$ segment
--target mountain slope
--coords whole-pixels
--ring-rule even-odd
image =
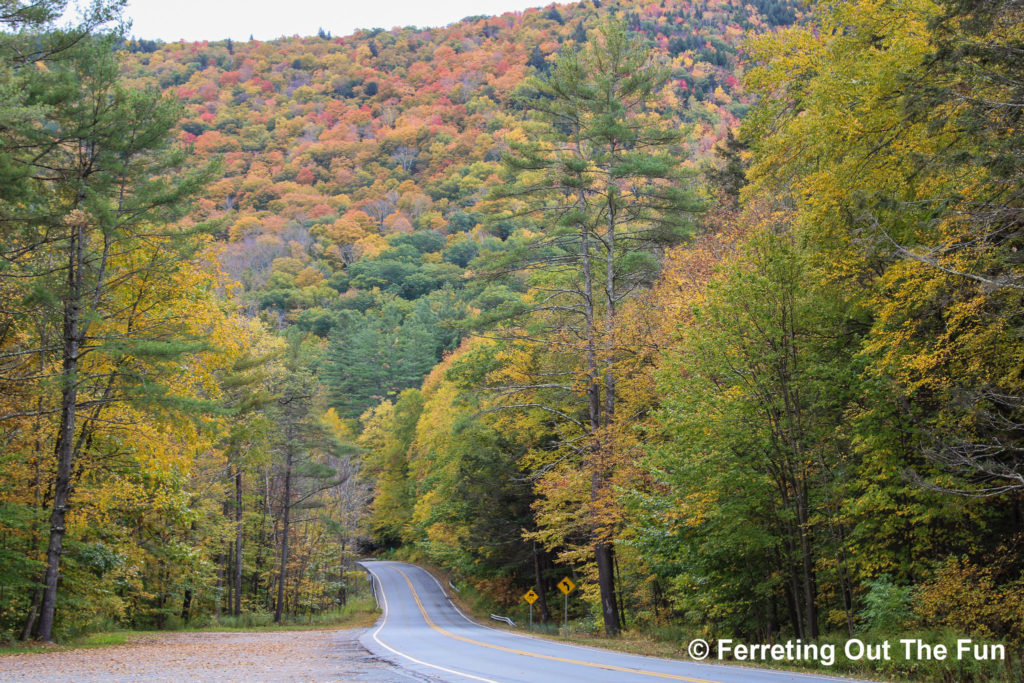
[[[666,7],[664,2],[588,2],[488,17],[471,17],[443,29],[377,29],[335,39],[327,35],[262,42],[177,43],[129,42],[126,69],[132,80],[174,92],[187,108],[181,137],[194,145],[197,160],[222,155],[225,171],[200,202],[194,220],[223,220],[221,266],[241,285],[250,307],[279,326],[295,324],[322,337],[335,336],[333,347],[384,361],[383,375],[373,378],[337,357],[331,375],[339,407],[350,418],[404,387],[417,386],[433,363],[417,351],[428,346],[434,363],[459,342],[449,323],[514,294],[466,282],[465,267],[483,249],[496,249],[522,225],[482,223],[484,217],[474,208],[497,178],[498,161],[510,142],[524,139],[521,114],[510,97],[528,75],[545,71],[559,48],[586,40],[587,30],[606,17],[617,17],[646,39],[672,69],[672,79],[650,105],[675,119],[686,133],[691,165],[704,157],[745,112],[750,102],[739,84],[737,46],[744,36],[796,18],[791,2],[764,1],[753,16],[743,3],[711,0]]]

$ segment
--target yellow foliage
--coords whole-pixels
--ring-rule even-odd
[[[960,634],[983,638],[1011,639],[1016,642],[1024,641],[1024,576],[1010,582],[996,582],[996,573],[992,567],[980,567],[963,558],[950,558],[932,579],[920,588],[914,601],[914,611],[927,628],[949,628]]]
[[[244,216],[230,226],[229,233],[229,242],[237,242],[249,236],[258,234],[261,229],[261,224],[259,220],[253,216]]]
[[[318,269],[311,266],[308,266],[296,274],[295,283],[297,287],[301,288],[320,285],[324,280],[323,274]]]
[[[390,247],[389,243],[382,237],[376,234],[371,234],[359,239],[355,242],[355,246],[359,249],[359,253],[365,258],[371,258],[380,254]]]

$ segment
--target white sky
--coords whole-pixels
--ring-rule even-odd
[[[140,38],[173,41],[222,40],[229,37],[238,41],[247,40],[251,34],[258,41],[293,35],[308,36],[315,35],[320,27],[336,36],[348,35],[361,28],[391,28],[398,26],[440,27],[472,15],[499,15],[505,12],[549,5],[552,0],[308,0],[130,0],[125,15],[132,20],[131,35]]]

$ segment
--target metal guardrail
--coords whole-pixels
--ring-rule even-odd
[[[366,573],[368,582],[370,583],[373,596],[378,609],[382,608],[380,599],[378,595],[376,578],[362,562],[356,562],[357,566],[361,566]]]
[[[510,626],[514,627],[516,626],[515,622],[511,618],[494,614],[490,614],[491,619],[498,621],[502,621]]]

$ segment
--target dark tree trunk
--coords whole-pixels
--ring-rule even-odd
[[[242,485],[242,477],[240,469],[236,465],[235,480],[235,518],[236,530],[234,554],[235,559],[234,570],[234,584],[235,588],[233,614],[238,617],[241,612],[241,598],[243,578],[242,546],[243,542]]]
[[[59,431],[55,453],[57,464],[53,503],[50,518],[50,533],[47,554],[47,565],[44,576],[42,600],[37,635],[42,641],[52,641],[59,577],[60,558],[63,551],[63,539],[66,528],[66,517],[71,491],[75,449],[79,364],[83,333],[81,328],[84,248],[84,227],[74,226],[69,252],[68,275],[68,293],[64,309],[63,332],[62,394]]]
[[[605,542],[599,542],[595,547],[595,554],[598,571],[598,579],[601,598],[601,603],[606,635],[611,636],[618,635],[620,628],[619,618],[615,594],[613,559],[613,550],[611,545]]]
[[[787,605],[794,632],[798,638],[805,638],[806,634],[801,610],[799,608],[799,580],[795,565],[791,564],[789,568],[789,580],[786,590],[786,595]]]
[[[226,600],[225,605],[227,614],[230,615],[234,612],[232,608],[234,601],[234,544],[230,541],[226,544],[225,561],[226,587]]]
[[[42,590],[40,586],[33,592],[33,596],[28,614],[26,618],[24,626],[20,636],[20,640],[24,641],[29,639],[32,635],[36,625],[42,598]]]
[[[600,462],[600,445],[598,441],[601,424],[601,401],[600,374],[597,355],[597,333],[595,320],[592,265],[591,261],[589,228],[581,224],[581,253],[584,289],[584,301],[586,336],[586,359],[588,379],[588,412],[591,443],[590,449],[591,489],[591,503],[597,503],[604,485],[604,478]],[[616,636],[619,631],[619,621],[615,595],[614,577],[610,545],[599,536],[600,532],[595,528],[591,533],[594,537],[594,546],[605,631],[608,636]],[[584,211],[585,201],[581,191],[579,198],[580,210]]]
[[[191,605],[193,597],[193,591],[189,588],[185,588],[181,612],[180,616],[183,622],[187,624],[190,619],[191,609]]]
[[[223,552],[219,552],[217,559],[217,574],[216,593],[215,616],[216,623],[219,625],[221,621],[222,607],[223,599],[224,567],[225,557]]]
[[[157,610],[156,623],[157,630],[164,630],[166,619],[166,614],[164,609],[167,597],[165,592],[161,591],[158,596],[156,603]],[[166,586],[167,577],[165,573],[162,578],[162,582]]]
[[[613,548],[613,557],[614,573],[616,585],[616,593],[618,600],[618,613],[620,620],[620,628],[627,628],[626,612],[624,603],[623,592],[623,587],[620,569],[617,557],[614,553]]]
[[[541,568],[540,557],[536,545],[536,541],[533,544],[533,550],[535,589],[538,595],[537,603],[540,613],[540,622],[545,623],[550,621],[551,617],[546,598],[546,587]]]
[[[184,591],[180,616],[183,622],[187,623],[190,619],[191,615],[191,606],[193,598],[193,591],[191,587],[187,587]],[[197,528],[197,524],[194,520],[190,526],[188,537],[187,537],[190,543],[193,539]]]
[[[802,578],[805,608],[807,631],[806,637],[810,639],[817,638],[819,634],[818,629],[816,598],[816,579],[814,571],[809,540],[805,531],[801,534]]]
[[[282,621],[289,547],[290,515],[291,497],[292,454],[290,448],[286,457],[285,484],[282,508],[282,534],[280,568],[279,572],[277,602],[275,609],[274,622],[278,624]]]

